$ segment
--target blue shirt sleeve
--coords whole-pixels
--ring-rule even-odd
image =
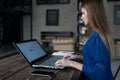
[[[110,62],[109,53],[110,55],[109,51],[104,44],[100,37],[97,33],[94,33],[88,41],[84,47],[85,47],[83,51],[83,59],[84,57],[83,63],[83,67],[82,71],[85,73],[86,77],[90,80],[113,80],[110,66]]]

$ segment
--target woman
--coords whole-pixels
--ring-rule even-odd
[[[57,61],[56,64],[57,66],[72,67],[77,69],[81,71],[85,74],[85,79],[83,80],[113,80],[113,78],[110,65],[110,53],[113,53],[113,41],[110,32],[107,22],[104,8],[102,0],[84,0],[81,5],[82,17],[81,17],[84,23],[87,27],[92,29],[92,31],[88,40],[84,46],[82,51],[83,59],[83,64],[78,62],[76,62],[70,59],[81,58],[82,58],[82,56],[74,55],[67,55],[62,59]]]

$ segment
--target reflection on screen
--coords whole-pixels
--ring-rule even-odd
[[[43,56],[46,55],[45,51],[43,50],[39,44],[35,41],[33,41],[29,42],[21,43],[17,44],[18,47],[26,58],[29,62],[31,62],[35,60],[35,59],[39,59],[38,58]]]

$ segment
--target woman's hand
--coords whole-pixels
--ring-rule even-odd
[[[67,59],[76,59],[77,57],[77,55],[73,54],[68,54],[70,55],[66,55],[62,58]]]
[[[62,58],[67,59],[83,59],[82,55],[70,54],[68,55],[66,55]]]
[[[62,67],[60,66],[65,67],[72,67],[77,69],[81,71],[82,71],[83,64],[77,62],[67,59],[61,59],[57,61],[56,61],[55,65],[59,67]]]
[[[56,61],[55,65],[57,66],[70,67],[70,65],[72,61],[68,59],[61,59],[57,61]]]

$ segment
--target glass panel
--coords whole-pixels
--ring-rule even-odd
[[[47,10],[47,20],[46,25],[58,25],[58,16],[59,10]]]
[[[47,0],[37,0],[37,4],[47,4]]]
[[[120,5],[115,5],[114,8],[114,24],[116,25],[120,25]]]
[[[37,4],[56,4],[65,3],[69,3],[70,0],[37,0]]]
[[[115,1],[120,1],[120,0],[108,0],[108,2],[112,1],[110,2]]]
[[[58,3],[58,0],[47,0],[49,5],[49,3]]]
[[[59,3],[69,3],[69,0],[59,0]]]

